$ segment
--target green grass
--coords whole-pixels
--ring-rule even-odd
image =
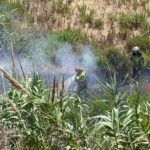
[[[96,13],[94,9],[90,9],[90,11],[85,4],[81,5],[80,5],[77,7],[80,14],[80,23],[83,24],[89,23],[92,27],[93,21],[94,17],[93,19],[95,13]]]
[[[123,13],[120,17],[119,20],[119,21],[121,28],[128,29],[132,29],[130,30],[135,29],[141,28],[143,24],[146,20],[145,21],[145,17],[142,13],[128,14]]]
[[[53,0],[52,0],[52,4],[51,8],[53,13],[57,13],[67,17],[68,15],[68,17],[71,16],[71,12],[70,5],[69,1],[63,2],[65,1]]]
[[[88,41],[88,38],[86,34],[83,34],[81,30],[74,30],[68,29],[63,31],[57,32],[54,33],[58,39],[59,40],[65,42],[71,43],[72,44],[76,44],[76,43],[80,44],[84,43]]]
[[[121,50],[112,45],[113,46],[109,46],[104,49],[103,56],[105,58],[101,58],[104,60],[104,64],[106,64],[107,61],[107,65],[109,65],[113,72],[115,69],[116,74],[117,72],[118,77],[122,77],[121,78],[127,74],[129,72],[130,68],[130,61],[129,56],[125,51],[121,52]],[[107,67],[104,68],[108,69]],[[109,73],[109,70],[108,71]]]
[[[136,149],[148,149],[149,135],[149,120],[150,102],[148,97],[141,95],[137,83],[137,90],[132,93],[120,92],[116,77],[112,78],[112,82],[109,84],[105,82],[100,85],[104,92],[103,95],[100,95],[94,99],[90,99],[85,103],[77,96],[73,94],[68,94],[63,97],[64,90],[62,85],[61,95],[56,97],[57,92],[57,87],[56,82],[53,81],[52,90],[45,88],[44,83],[36,73],[33,78],[22,82],[25,88],[28,92],[28,94],[23,93],[14,89],[10,89],[7,93],[0,95],[0,100],[1,110],[0,112],[1,126],[5,128],[8,132],[12,132],[17,136],[10,135],[8,141],[9,144],[14,148],[19,147],[16,149],[89,149],[105,149],[103,150],[112,149],[122,149],[128,150],[129,147]]]
[[[27,11],[26,6],[25,4],[22,4],[18,2],[13,2],[15,3],[11,2],[10,3],[7,1],[2,1],[4,2],[0,2],[0,6],[3,11],[9,12],[13,12],[13,15],[20,17],[24,16],[25,15]]]
[[[104,23],[102,19],[98,18],[100,19],[95,19],[93,22],[93,27],[98,29],[102,29]]]
[[[127,46],[129,51],[132,51],[132,48],[135,46],[140,46],[138,47],[142,50],[140,51],[143,52],[149,55],[150,53],[150,38],[147,36],[136,36],[127,40]]]

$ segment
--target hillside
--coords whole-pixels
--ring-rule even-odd
[[[0,150],[150,150],[150,47],[150,0],[0,0]],[[134,46],[138,46],[141,50],[144,61],[135,78],[133,77],[131,55],[132,50]]]
[[[123,48],[125,45],[127,39],[134,36],[141,35],[149,34],[149,19],[150,21],[149,13],[149,9],[150,3],[148,0],[142,1],[132,1],[134,2],[123,1],[115,0],[117,1],[101,0],[92,0],[94,1],[87,0],[81,1],[83,0],[69,1],[65,1],[47,2],[49,1],[37,2],[31,1],[29,5],[29,12],[34,18],[34,23],[36,24],[43,23],[46,31],[50,28],[53,30],[61,30],[69,28],[74,29],[80,29],[87,34],[90,38],[100,42],[107,40],[112,40],[118,47]],[[40,19],[41,15],[44,20]],[[55,21],[52,23],[52,19]],[[45,20],[43,17],[45,15]]]

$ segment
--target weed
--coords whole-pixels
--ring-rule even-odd
[[[145,22],[145,17],[142,13],[130,14],[124,14],[124,13],[120,16],[119,21],[121,28],[130,29],[135,29],[133,28],[137,29],[142,26],[143,22]]]
[[[94,28],[101,29],[102,29],[104,22],[103,23],[102,19],[95,19],[93,24]]]
[[[127,95],[125,93],[121,94],[118,90],[117,81],[115,75],[111,84],[105,83],[100,87],[104,89],[105,95],[105,102],[102,96],[98,99],[93,101],[88,105],[82,102],[80,98],[72,94],[67,95],[59,98],[54,97],[56,91],[52,89],[52,92],[41,85],[42,81],[36,73],[33,79],[27,79],[25,87],[29,91],[29,95],[24,94],[14,89],[10,89],[5,95],[0,95],[0,104],[1,108],[0,115],[2,126],[8,130],[6,131],[15,133],[15,137],[9,134],[9,145],[16,147],[19,141],[19,149],[51,149],[55,148],[62,149],[68,148],[75,149],[100,149],[98,148],[106,149],[110,147],[113,149],[134,147],[137,148],[141,148],[141,142],[145,150],[148,146],[149,122],[149,113],[150,105],[148,100],[141,96],[139,90],[135,93]],[[101,107],[101,111],[96,112],[94,105]],[[122,101],[122,105],[117,105]],[[22,138],[15,139],[16,136]],[[52,93],[49,97],[49,92]],[[13,144],[10,140],[13,139]]]
[[[69,8],[70,4],[69,6],[70,2],[69,1],[63,2],[65,1],[56,0],[52,0],[52,6],[51,7],[53,12],[60,13],[58,14],[65,15],[69,15],[70,13],[70,6]]]
[[[83,5],[77,7],[79,12],[80,12],[80,22],[83,24],[89,23],[91,26],[93,22],[94,13],[95,15],[95,10],[93,9],[89,10],[86,6],[86,5],[83,4]]]
[[[129,65],[130,67],[129,62],[129,56],[124,52],[120,52],[122,51],[117,48],[113,46],[109,46],[111,47],[106,48],[105,53],[106,58],[107,58],[109,63],[112,67],[110,68],[112,68],[118,73],[119,79],[121,76],[121,78],[128,72],[130,68]]]
[[[138,36],[128,39],[127,43],[127,47],[130,52],[134,46],[139,46],[142,52],[145,52],[146,54],[150,54],[150,38],[147,36]]]
[[[149,36],[150,34],[150,22],[146,21],[142,24],[141,30],[143,34],[144,35],[145,35]]]
[[[117,16],[116,15],[112,13],[108,13],[107,16],[108,20],[112,22],[118,21],[117,20]]]
[[[84,43],[88,41],[87,35],[82,33],[80,30],[74,30],[69,29],[59,32],[54,33],[58,35],[57,36],[58,40],[71,43]]]

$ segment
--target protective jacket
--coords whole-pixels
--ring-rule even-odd
[[[130,58],[133,63],[134,66],[139,66],[140,67],[144,64],[144,60],[140,51],[136,51],[136,52],[133,51]]]
[[[83,72],[77,74],[75,78],[76,81],[78,86],[77,89],[78,93],[82,92],[82,91],[87,89],[87,75],[85,71],[81,71]]]
[[[144,64],[144,60],[140,51],[133,51],[130,58],[132,62],[133,68],[133,73],[132,78],[139,77],[139,71],[143,70],[142,69],[142,65]]]

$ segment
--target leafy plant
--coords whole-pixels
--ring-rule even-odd
[[[108,60],[108,61],[111,66],[111,68],[113,68],[118,74],[117,76],[123,77],[129,70],[130,69],[129,65],[130,67],[129,56],[124,52],[120,52],[122,51],[117,48],[113,46],[111,46],[107,48],[106,49],[105,55]]]
[[[141,31],[144,32],[143,35],[147,35],[147,37],[150,33],[150,23],[147,21],[146,21],[142,24]]]
[[[141,13],[138,13],[134,14],[122,14],[119,19],[119,21],[121,28],[130,29],[135,29],[133,28],[137,29],[142,26],[143,22],[145,22],[145,16]]]
[[[140,148],[147,149],[149,140],[149,111],[150,107],[148,99],[141,96],[139,92],[127,95],[123,93],[118,92],[118,87],[115,75],[111,84],[105,83],[101,86],[105,94],[96,100],[96,105],[100,105],[101,111],[96,111],[94,104],[95,99],[87,105],[78,96],[71,94],[64,95],[63,83],[60,97],[55,97],[57,90],[53,90],[57,87],[56,80],[53,81],[52,90],[46,89],[43,82],[40,78],[38,74],[35,74],[34,78],[28,78],[24,83],[24,87],[28,92],[28,94],[20,92],[15,89],[11,89],[4,95],[0,95],[0,103],[1,107],[0,116],[2,126],[6,128],[8,133],[12,131],[15,135],[9,135],[9,143],[14,148],[19,146],[19,149],[68,149],[87,149],[91,148],[98,149],[128,149],[129,147],[133,149]]]
[[[57,38],[61,41],[72,43],[83,43],[87,41],[88,41],[87,35],[82,33],[80,30],[74,30],[68,29],[63,31],[56,33],[58,32],[54,33],[57,34]]]
[[[22,2],[15,1],[11,2],[13,1],[8,1],[6,0],[4,1],[0,4],[4,12],[5,11],[12,12],[15,17],[21,17],[25,15],[27,11],[26,7],[27,5],[28,4],[24,3],[25,1],[21,3]]]
[[[93,25],[94,27],[98,29],[102,29],[104,23],[103,23],[102,19],[95,19]]]
[[[53,12],[54,12],[58,13],[62,15],[63,13],[65,15],[70,13],[70,9],[69,5],[70,7],[70,2],[68,1],[64,2],[63,0],[59,1],[61,0],[52,0],[52,6],[51,7]]]
[[[118,21],[117,20],[117,16],[112,13],[108,13],[107,16],[108,20],[112,22]]]
[[[83,24],[89,23],[91,26],[93,22],[94,13],[95,15],[95,10],[94,9],[88,10],[87,6],[83,4],[83,5],[77,7],[79,12],[80,12],[80,22]]]
[[[127,44],[127,46],[128,50],[132,50],[132,47],[137,46],[139,46],[143,53],[144,51],[147,55],[148,54],[150,53],[150,38],[147,36],[135,36],[135,37],[128,39]]]

